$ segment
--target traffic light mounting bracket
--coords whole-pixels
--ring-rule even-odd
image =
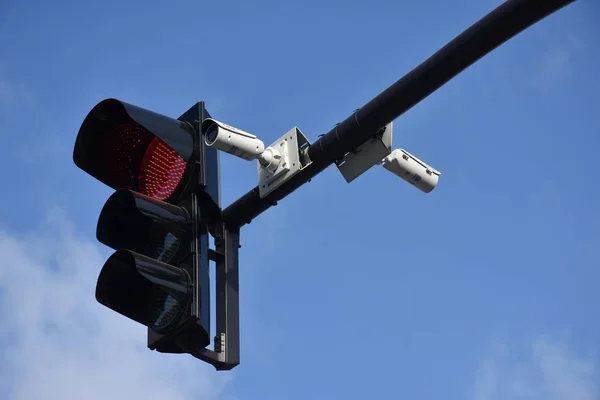
[[[176,331],[162,337],[149,329],[149,347],[154,350],[161,344],[175,338],[183,350],[196,358],[213,366],[218,370],[230,370],[240,364],[239,327],[239,299],[238,295],[239,277],[238,255],[239,251],[239,230],[228,229],[223,222],[220,207],[219,170],[219,156],[217,150],[206,146],[200,127],[203,120],[211,116],[200,101],[177,119],[193,126],[195,161],[194,174],[196,175],[187,188],[191,193],[192,216],[195,241],[192,248],[195,282],[201,282],[194,297],[200,301],[194,305],[194,314],[202,316],[201,325],[210,331],[210,300],[208,275],[208,261],[215,261],[215,290],[216,331],[212,350],[197,346],[188,335],[178,336]],[[206,236],[214,236],[215,250],[210,249]]]
[[[215,271],[216,279],[216,334],[214,340],[214,350],[203,348],[190,353],[195,357],[214,366],[218,370],[231,370],[240,363],[239,309],[239,266],[238,262],[239,242],[239,231],[228,230],[223,222],[219,222],[212,231],[215,237],[216,250],[209,250],[208,257],[216,263]]]
[[[204,222],[210,224],[208,231],[215,238],[215,250],[207,249],[207,259],[215,263],[215,290],[216,332],[212,350],[205,348],[196,348],[189,353],[202,361],[212,365],[218,370],[230,370],[240,364],[239,301],[239,230],[232,230],[227,228],[222,220],[221,211],[209,212],[210,216],[220,215],[217,221],[213,218]],[[198,189],[195,194],[196,202],[196,208],[198,212],[201,204],[207,207],[212,204],[218,206],[220,202],[219,177],[219,170],[210,170],[209,166],[219,165],[218,152],[206,145],[200,128],[203,120],[211,117],[202,101],[194,107],[198,114],[188,114],[188,121],[193,121],[194,128],[196,149],[198,156],[197,162],[199,163]],[[196,214],[196,223],[198,227],[202,225],[198,219],[202,215]],[[205,201],[209,196],[215,202]],[[180,119],[185,120],[186,113]],[[217,157],[216,161],[210,157]],[[207,284],[204,290],[209,289]],[[204,309],[209,312],[211,308]]]

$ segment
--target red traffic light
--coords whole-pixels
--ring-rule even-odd
[[[83,122],[79,131],[75,145],[73,158],[76,165],[97,179],[114,189],[124,188],[133,190],[160,200],[168,200],[181,188],[181,184],[188,169],[188,161],[193,152],[192,128],[186,123],[126,103],[113,99],[108,99],[99,103],[92,109]]]
[[[205,149],[200,134],[194,127],[209,116],[202,102],[197,103],[176,120],[114,99],[107,99],[97,104],[88,114],[80,127],[72,158],[78,167],[98,180],[116,190],[103,207],[95,233],[100,242],[116,250],[103,266],[96,285],[96,298],[98,302],[127,317],[148,327],[148,348],[167,353],[195,352],[209,345],[210,319],[209,272],[208,263],[209,236],[200,215],[218,215],[218,156]]]
[[[139,184],[139,192],[160,200],[165,200],[169,198],[178,187],[183,177],[186,170],[187,164],[177,153],[156,136],[150,144],[146,151],[140,167]]]

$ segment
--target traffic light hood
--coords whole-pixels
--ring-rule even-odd
[[[128,249],[163,262],[169,262],[178,251],[182,240],[191,232],[192,224],[190,215],[183,207],[179,207],[127,189],[121,189],[112,194],[103,207],[98,221],[96,233],[97,239],[102,243],[116,250],[123,249]]]
[[[193,128],[187,123],[114,99],[106,99],[95,106],[85,118],[79,130],[74,149],[73,158],[76,165],[100,181],[114,189],[128,188],[161,200],[168,200],[177,190],[188,169],[188,162],[192,156],[194,147]]]
[[[115,311],[160,333],[167,332],[176,327],[191,300],[191,279],[185,270],[155,260],[134,252],[126,250],[118,250],[106,262],[101,271],[96,285],[96,298],[98,302]]]

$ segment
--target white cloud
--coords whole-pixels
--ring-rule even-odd
[[[576,354],[566,345],[541,336],[532,343],[529,353],[526,357],[516,357],[508,351],[507,347],[497,344],[492,352],[483,362],[472,390],[472,400],[509,400],[516,399],[539,400],[594,400],[599,398],[598,384],[600,376],[592,360]]]
[[[36,138],[36,140],[30,140],[15,145],[15,154],[19,161],[28,164],[48,165],[49,160],[58,158],[59,157],[66,159],[71,156],[72,144],[67,145],[65,138],[58,135],[57,134],[47,133]]]
[[[569,84],[573,78],[577,66],[586,60],[586,56],[589,51],[588,46],[585,42],[585,37],[571,32],[563,32],[560,38],[547,39],[548,43],[543,51],[536,59],[533,66],[533,75],[526,75],[536,87],[546,94],[550,94],[558,90],[562,90],[565,86]]]
[[[544,55],[541,62],[537,76],[537,82],[541,89],[551,90],[562,84],[570,79],[572,74],[572,56],[570,48],[565,46],[555,46],[547,51]]]
[[[61,210],[52,210],[41,228],[37,232],[15,235],[0,230],[0,319],[0,347],[2,362],[0,377],[0,397],[10,400],[33,399],[112,399],[214,399],[222,397],[225,386],[231,378],[231,372],[218,372],[188,355],[168,355],[152,352],[146,348],[146,331],[144,327],[128,320],[97,303],[94,297],[95,282],[106,255],[101,253],[99,246],[75,234]]]
[[[35,95],[31,92],[23,85],[18,83],[0,79],[0,104],[5,106],[9,105],[24,104],[28,105],[32,105],[37,103],[37,99]]]

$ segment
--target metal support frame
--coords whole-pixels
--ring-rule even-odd
[[[220,198],[219,154],[217,150],[205,146],[200,128],[201,122],[210,116],[203,102],[199,102],[178,119],[191,123],[194,128],[195,156],[195,166],[196,180],[191,183],[193,191],[191,205],[193,222],[193,235],[196,240],[192,243],[193,265],[192,271],[194,282],[200,282],[194,288],[194,297],[195,301],[192,305],[192,314],[200,317],[198,321],[190,320],[190,324],[199,323],[210,334],[210,297],[209,261],[215,262],[216,304],[216,334],[214,340],[214,351],[200,346],[190,340],[190,334],[176,338],[183,348],[162,352],[186,352],[199,359],[214,366],[218,370],[231,370],[240,363],[239,328],[239,299],[238,295],[239,279],[238,255],[239,251],[239,230],[227,230],[221,219]],[[163,337],[149,329],[149,342],[155,347],[158,340],[167,341],[177,336],[177,331]],[[210,249],[209,242],[210,234],[215,238],[215,250]]]
[[[218,370],[231,370],[240,363],[239,306],[239,265],[238,261],[239,247],[239,231],[226,229],[221,222],[215,238],[216,250],[209,250],[209,258],[216,262],[216,333],[214,341],[214,350],[200,349],[192,353],[193,356],[212,365]]]

